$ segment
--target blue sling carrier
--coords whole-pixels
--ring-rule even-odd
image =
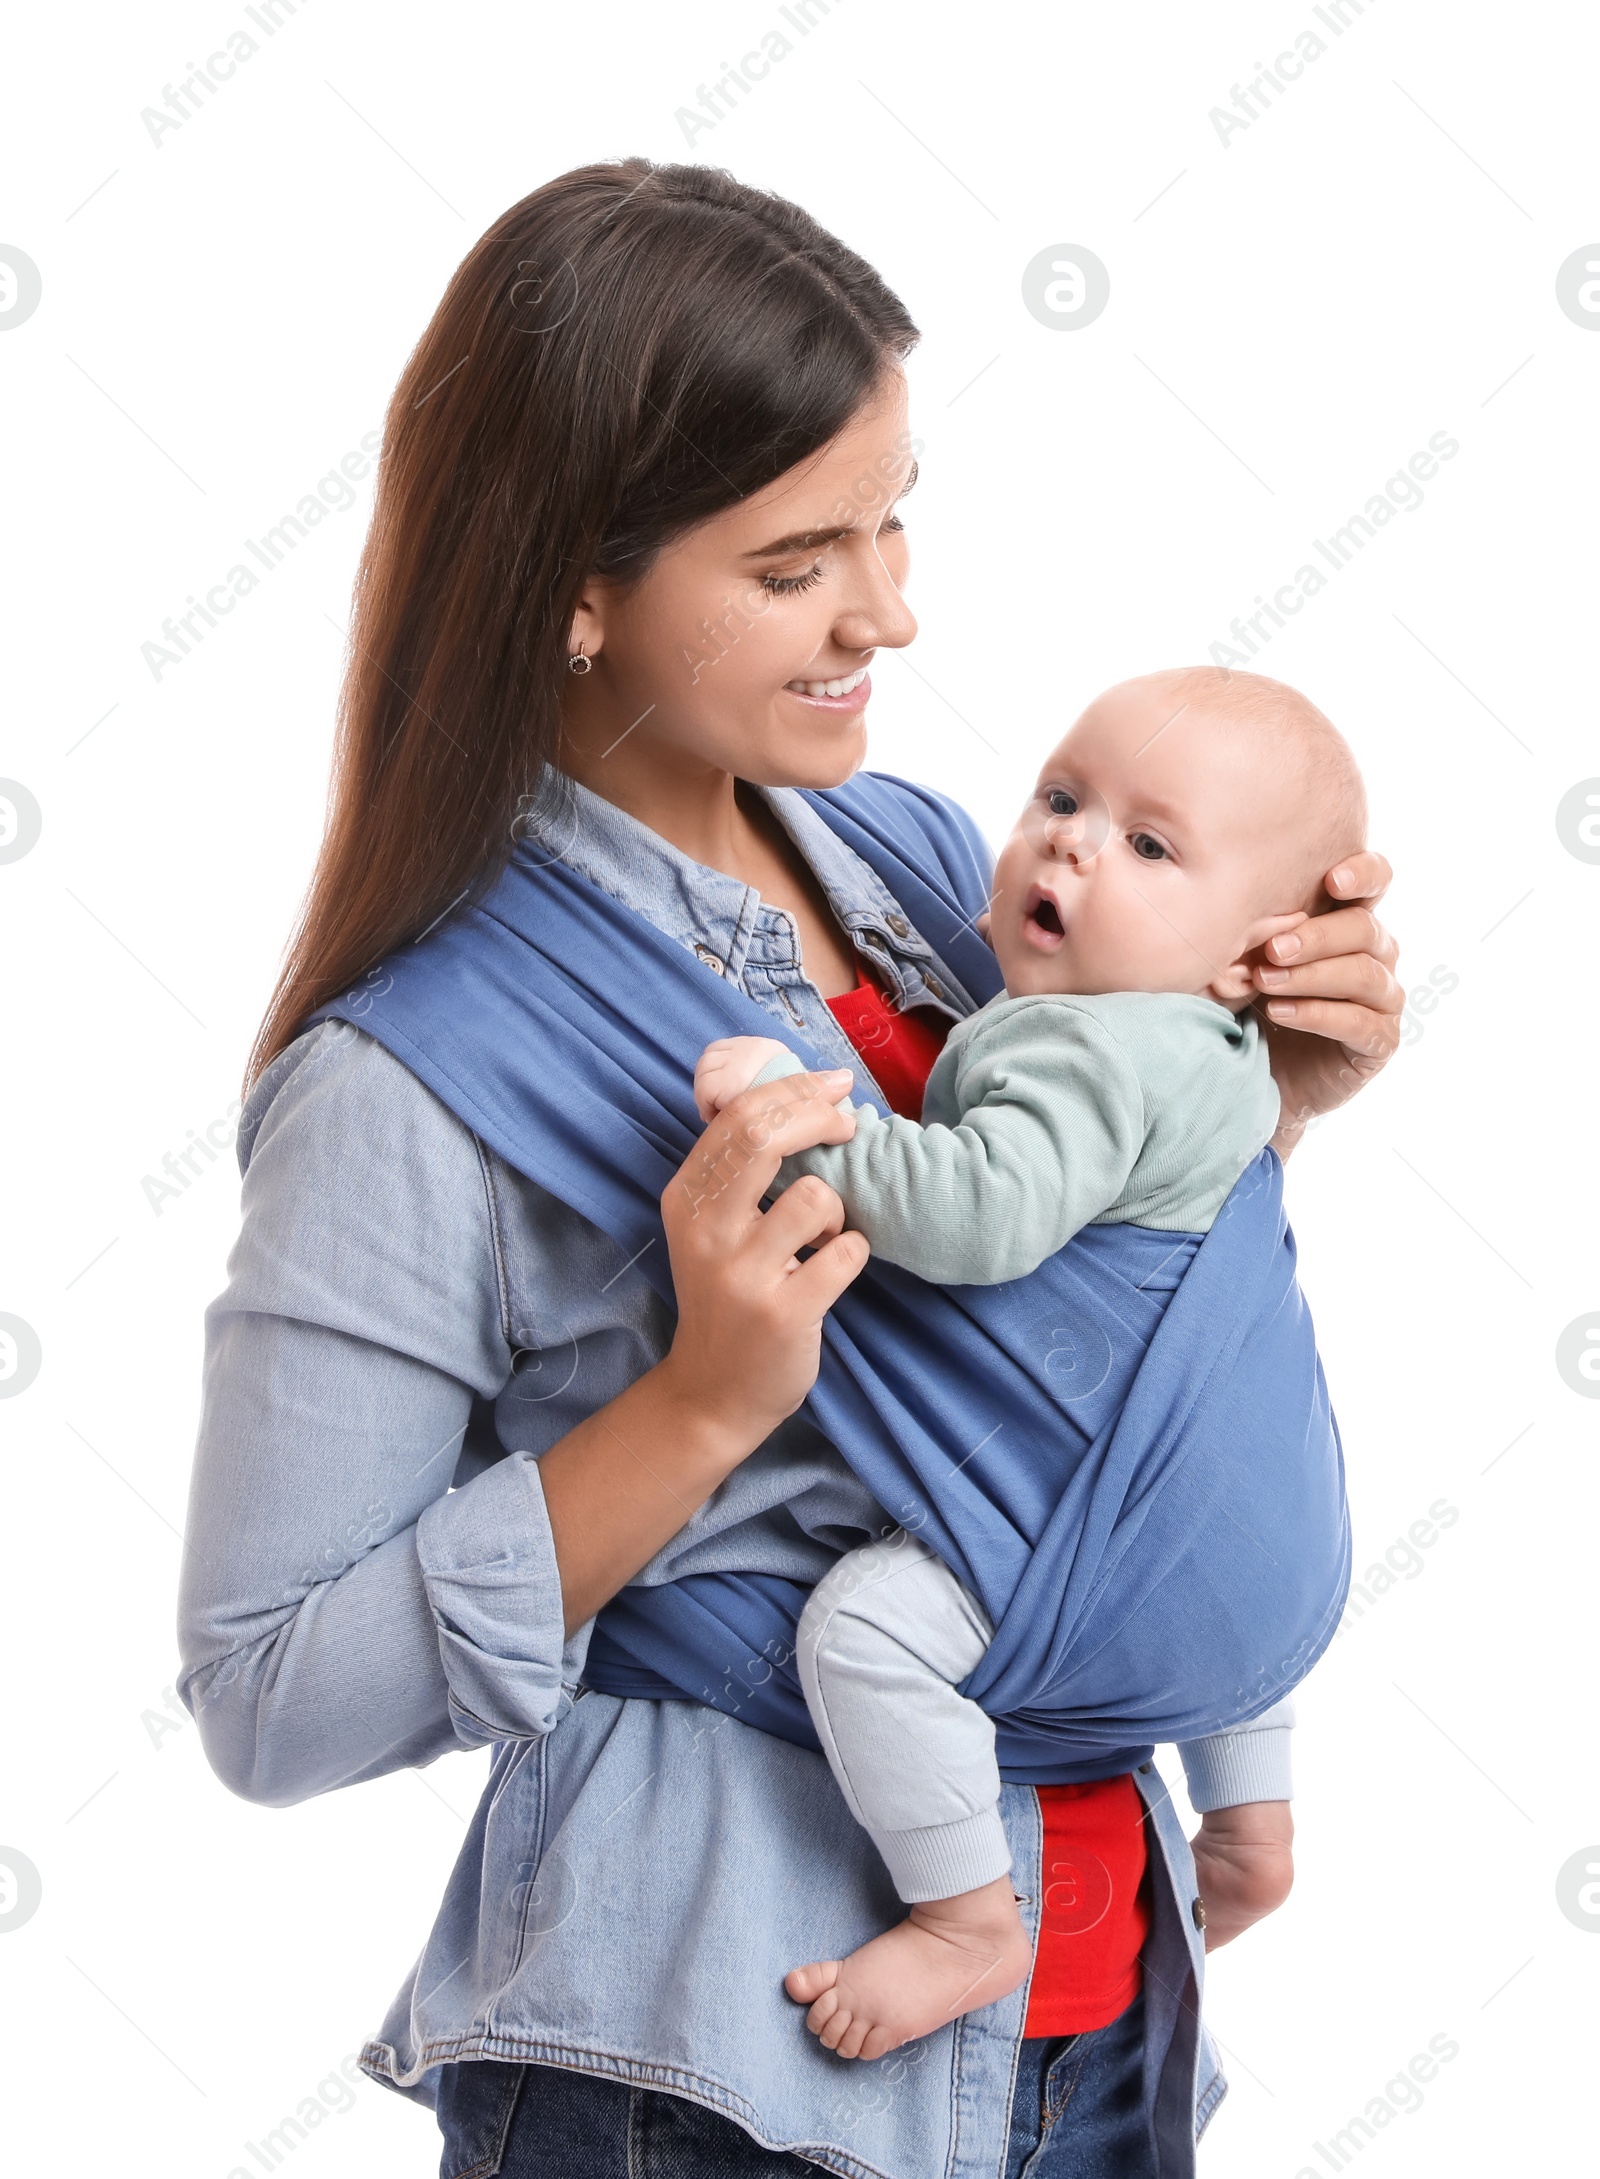
[[[1350,1547],[1342,1457],[1284,1214],[1279,1160],[1266,1149],[1241,1177],[1208,1235],[1185,1236],[1122,1225],[1090,1226],[1029,1276],[1000,1287],[936,1287],[875,1259],[829,1315],[809,1414],[886,1511],[929,1543],[981,1600],[997,1632],[964,1688],[995,1720],[1002,1775],[1017,1783],[1073,1782],[1129,1770],[1161,1742],[1189,1740],[1262,1712],[1305,1675],[1332,1637],[1348,1590]],[[690,1085],[699,1050],[721,1035],[778,1033],[768,1011],[566,863],[523,843],[481,904],[463,909],[318,1015],[353,1021],[399,1058],[487,1147],[605,1231],[669,1301],[673,1296],[658,1199],[700,1132]],[[816,1747],[792,1658],[804,1586],[770,1574],[730,1572],[625,1588],[598,1617],[584,1677],[613,1694],[697,1699],[792,1741]],[[980,1000],[1001,988],[993,957],[971,928],[986,899],[987,854],[971,823],[938,796],[883,776],[869,775],[807,800],[880,877],[923,934]],[[807,1065],[823,1063],[801,1037],[782,1032]]]

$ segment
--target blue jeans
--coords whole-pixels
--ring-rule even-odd
[[[439,2179],[799,2179],[823,2169],[799,2154],[764,2150],[735,2122],[681,2097],[564,2069],[496,2060],[473,2060],[444,2067],[438,2093],[438,2120],[445,2141]],[[1157,2167],[1143,2100],[1144,2007],[1141,1997],[1107,2028],[1073,2037],[1024,2040],[1013,2102],[1005,2179],[1154,2179]]]

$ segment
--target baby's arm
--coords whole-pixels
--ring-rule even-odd
[[[785,1160],[782,1178],[816,1173],[840,1193],[850,1225],[865,1234],[875,1253],[935,1283],[998,1284],[1027,1274],[1118,1198],[1144,1141],[1142,1086],[1120,1045],[1098,1021],[1066,1002],[1049,1000],[1013,1005],[968,1037],[955,1062],[956,1125],[925,1125],[857,1106],[854,1140]],[[785,1047],[760,1073],[766,1079],[799,1066]]]

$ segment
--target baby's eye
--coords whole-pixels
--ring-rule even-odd
[[[1049,791],[1046,798],[1048,807],[1052,815],[1062,817],[1076,814],[1079,808],[1078,798],[1068,790],[1056,789]]]
[[[1143,859],[1152,861],[1167,858],[1168,851],[1161,841],[1146,832],[1137,832],[1130,836],[1130,843],[1136,855]]]

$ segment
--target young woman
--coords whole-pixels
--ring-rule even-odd
[[[954,934],[926,929],[798,790],[836,788],[862,766],[872,656],[913,638],[899,501],[913,480],[901,364],[916,330],[873,271],[795,208],[709,171],[626,162],[567,174],[508,211],[466,258],[395,392],[360,578],[330,824],[305,913],[260,1039],[243,1126],[244,1228],[211,1318],[182,1610],[183,1688],[217,1773],[244,1796],[278,1806],[469,1746],[494,1745],[493,1772],[426,1948],[365,2061],[372,2075],[438,2107],[446,2179],[623,2173],[937,2175],[1183,2172],[1222,2083],[1197,2021],[1201,1909],[1188,1847],[1155,1772],[1007,1791],[1005,1812],[1038,1951],[1028,1987],[871,2067],[849,2066],[806,2032],[783,1972],[894,1918],[893,1894],[818,1755],[703,1704],[607,1693],[584,1679],[593,1620],[621,1588],[730,1568],[814,1583],[842,1551],[891,1525],[804,1413],[826,1314],[865,1265],[831,1190],[805,1180],[760,1209],[783,1155],[837,1129],[837,1111],[805,1075],[762,1129],[730,1107],[662,1198],[675,1307],[597,1224],[510,1165],[378,1040],[318,1009],[383,987],[377,964],[441,926],[515,854],[558,859],[907,1110],[948,1026],[975,1003],[946,958]],[[1337,907],[1260,973],[1287,1123],[1279,1148],[1384,1062],[1398,1037],[1393,945],[1370,913],[1388,866],[1364,855],[1328,877]],[[1288,1831],[1275,1716],[1186,1752],[1206,1815],[1198,1843],[1214,1941],[1242,1927],[1287,1889]],[[652,994],[597,978],[596,999],[644,1024]]]

